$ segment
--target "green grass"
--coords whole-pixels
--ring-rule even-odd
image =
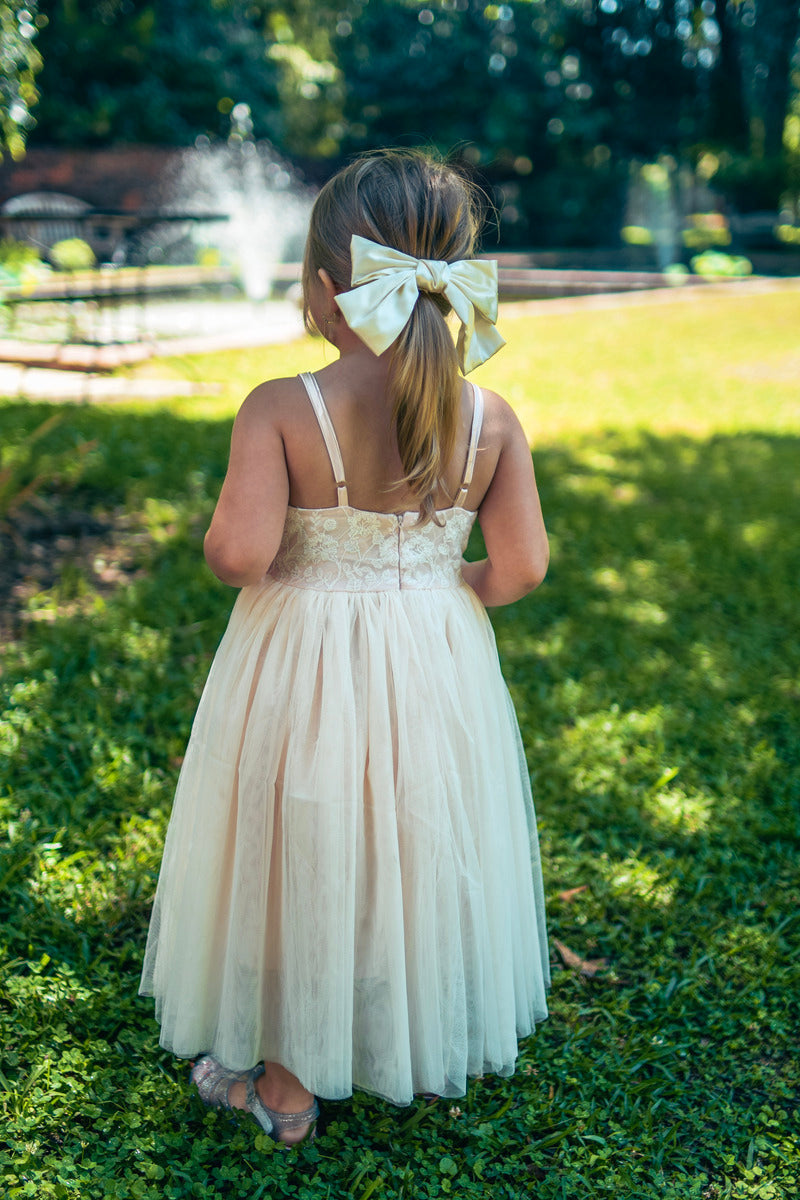
[[[320,343],[154,364],[147,369],[225,382],[224,396],[167,404],[64,408],[65,420],[41,438],[41,452],[60,464],[69,446],[98,443],[36,494],[42,520],[76,509],[107,523],[106,545],[60,550],[57,577],[19,602],[24,617],[4,656],[0,729],[0,1040],[2,1044],[0,1192],[4,1197],[294,1197],[317,1200],[477,1197],[786,1200],[800,1191],[800,1150],[797,1143],[800,891],[796,864],[800,839],[800,405],[797,386],[800,292],[638,306],[506,315],[508,349],[479,376],[513,398],[536,442],[536,465],[553,547],[550,575],[539,593],[493,616],[503,666],[516,703],[535,786],[552,936],[583,959],[607,961],[592,977],[563,966],[555,947],[550,1019],[524,1044],[513,1080],[477,1080],[464,1100],[397,1109],[362,1095],[331,1106],[325,1137],[296,1151],[279,1152],[244,1119],[205,1110],[186,1087],[186,1066],[159,1050],[151,1002],[135,996],[149,908],[178,765],[198,693],[233,597],[201,565],[200,542],[223,472],[235,401],[264,375],[296,371],[323,361]],[[52,409],[9,402],[0,406],[0,442],[8,456]]]

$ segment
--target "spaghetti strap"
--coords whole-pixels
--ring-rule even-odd
[[[318,422],[330,460],[337,491],[337,506],[349,506],[342,455],[331,419],[315,376],[310,373],[302,373],[298,376],[304,385]]]
[[[470,384],[473,391],[473,415],[468,449],[465,467],[460,489],[456,497],[454,507],[463,508],[473,476],[475,460],[483,421],[484,402],[481,389],[474,384]]]

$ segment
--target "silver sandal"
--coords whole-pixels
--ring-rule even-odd
[[[246,1085],[246,1109],[259,1124],[262,1130],[275,1140],[286,1144],[297,1144],[301,1141],[315,1139],[316,1127],[312,1128],[307,1135],[296,1143],[284,1143],[280,1135],[281,1131],[294,1129],[316,1121],[319,1116],[319,1108],[316,1098],[308,1109],[298,1113],[281,1113],[268,1108],[255,1091],[255,1082],[264,1072],[263,1062],[247,1071],[233,1071],[225,1067],[213,1056],[205,1055],[193,1065],[190,1078],[197,1087],[200,1098],[207,1106],[231,1109],[229,1098],[230,1089],[234,1084],[242,1082]]]
[[[259,1074],[251,1074],[246,1080],[246,1105],[248,1110],[261,1127],[263,1131],[275,1140],[287,1144],[298,1144],[302,1141],[312,1141],[316,1136],[315,1124],[304,1137],[295,1142],[287,1143],[279,1136],[281,1132],[299,1128],[304,1125],[315,1123],[320,1112],[316,1098],[308,1109],[297,1113],[280,1113],[266,1106],[255,1090],[255,1081]]]
[[[242,1071],[234,1071],[224,1067],[213,1055],[205,1055],[196,1061],[192,1068],[190,1079],[196,1086],[202,1102],[210,1107],[230,1109],[229,1095],[230,1089],[236,1083],[246,1083],[249,1079],[253,1080],[265,1071],[263,1063],[259,1063],[256,1067]]]

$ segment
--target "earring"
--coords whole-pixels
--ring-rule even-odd
[[[332,332],[335,328],[338,320],[338,312],[323,317],[323,328],[322,332],[324,338],[335,345],[335,339]]]

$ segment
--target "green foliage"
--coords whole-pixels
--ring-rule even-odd
[[[200,247],[197,251],[195,260],[197,265],[208,268],[215,268],[220,266],[221,262],[221,255],[219,249],[215,247]]]
[[[731,244],[731,236],[728,224],[723,215],[715,212],[690,214],[686,220],[686,226],[681,237],[686,248],[698,250],[706,249],[713,246],[722,246]]]
[[[483,0],[341,0],[291,0],[69,0],[41,0],[43,66],[35,137],[44,144],[99,145],[128,141],[190,145],[198,136],[229,137],[237,105],[248,105],[253,137],[270,139],[281,153],[302,160],[339,160],[356,151],[392,144],[432,144],[476,166],[501,199],[503,241],[510,246],[616,244],[629,164],[667,153],[686,163],[712,147],[722,164],[715,182],[740,211],[776,208],[781,193],[797,189],[789,144],[781,141],[792,98],[791,54],[797,40],[800,11],[794,0],[763,0],[757,7],[721,0],[712,12],[691,4],[690,16],[674,3],[568,3],[546,0],[486,4]]]
[[[64,422],[64,415],[56,412],[20,439],[5,443],[0,451],[0,528],[5,527],[19,509],[45,490],[60,489],[63,493],[80,476],[83,458],[96,444],[90,441],[79,442],[54,453],[50,449],[48,436]]]
[[[692,256],[691,265],[696,274],[707,276],[729,276],[740,277],[749,275],[752,271],[752,265],[747,258],[739,256],[733,256],[709,249],[698,255]]]
[[[265,56],[264,17],[257,4],[241,0],[70,0],[42,0],[40,8],[47,21],[39,40],[44,63],[40,80],[41,100],[37,110],[37,139],[44,143],[69,146],[132,142],[188,145],[200,134],[227,136],[230,129],[229,115],[236,101],[247,103],[256,116],[255,135],[276,138],[280,131],[274,70]]]
[[[621,233],[621,237],[627,244],[634,245],[652,245],[654,240],[653,233],[649,228],[643,226],[629,225],[622,228]]]
[[[0,675],[0,1037],[2,1041],[0,1193],[56,1200],[201,1197],[390,1200],[537,1196],[538,1200],[789,1200],[800,1188],[800,1154],[792,1123],[800,1077],[795,1050],[800,998],[798,855],[800,790],[797,579],[800,566],[796,373],[786,371],[800,314],[796,292],[600,310],[542,313],[541,306],[503,321],[510,348],[484,370],[537,428],[536,464],[553,550],[550,574],[539,593],[492,616],[503,666],[515,701],[533,776],[545,868],[550,934],[581,958],[608,960],[593,978],[562,965],[555,951],[550,1019],[523,1045],[514,1078],[474,1080],[466,1098],[394,1108],[364,1094],[326,1107],[327,1127],[316,1144],[279,1151],[242,1116],[205,1110],[186,1085],[186,1068],[158,1048],[151,1001],[136,998],[144,936],[175,779],[198,695],[233,598],[201,564],[201,538],[224,472],[233,399],[70,408],[48,434],[55,454],[84,439],[97,442],[66,496],[69,508],[126,519],[135,568],[112,590],[102,587],[94,562],[75,553],[52,586],[29,597]],[[294,346],[175,362],[171,367],[207,378],[232,376],[241,395],[262,375],[315,365],[324,349],[306,340]],[[19,449],[46,416],[42,406],[0,404],[0,442]],[[58,504],[63,485],[53,481],[48,499]]]
[[[66,271],[86,270],[94,267],[96,260],[94,253],[89,244],[82,239],[75,237],[56,242],[51,248],[49,252],[52,262],[58,269]]]
[[[41,66],[41,57],[33,42],[39,25],[36,0],[0,0],[0,163],[6,151],[15,159],[23,157],[28,131],[34,123],[30,111],[39,98],[34,79]]]
[[[734,209],[741,212],[770,211],[777,207],[778,199],[787,185],[787,160],[785,156],[777,154],[770,157],[754,157],[748,154],[727,151],[720,155],[720,167],[713,179],[714,187],[727,197]]]
[[[0,269],[14,276],[22,274],[26,268],[35,267],[41,265],[41,258],[38,249],[30,244],[12,239],[1,239],[0,244]]]
[[[50,272],[50,266],[42,262],[37,249],[27,244],[11,239],[2,239],[0,243],[0,310],[4,296],[4,288],[22,286],[23,289],[35,286],[36,281]]]

